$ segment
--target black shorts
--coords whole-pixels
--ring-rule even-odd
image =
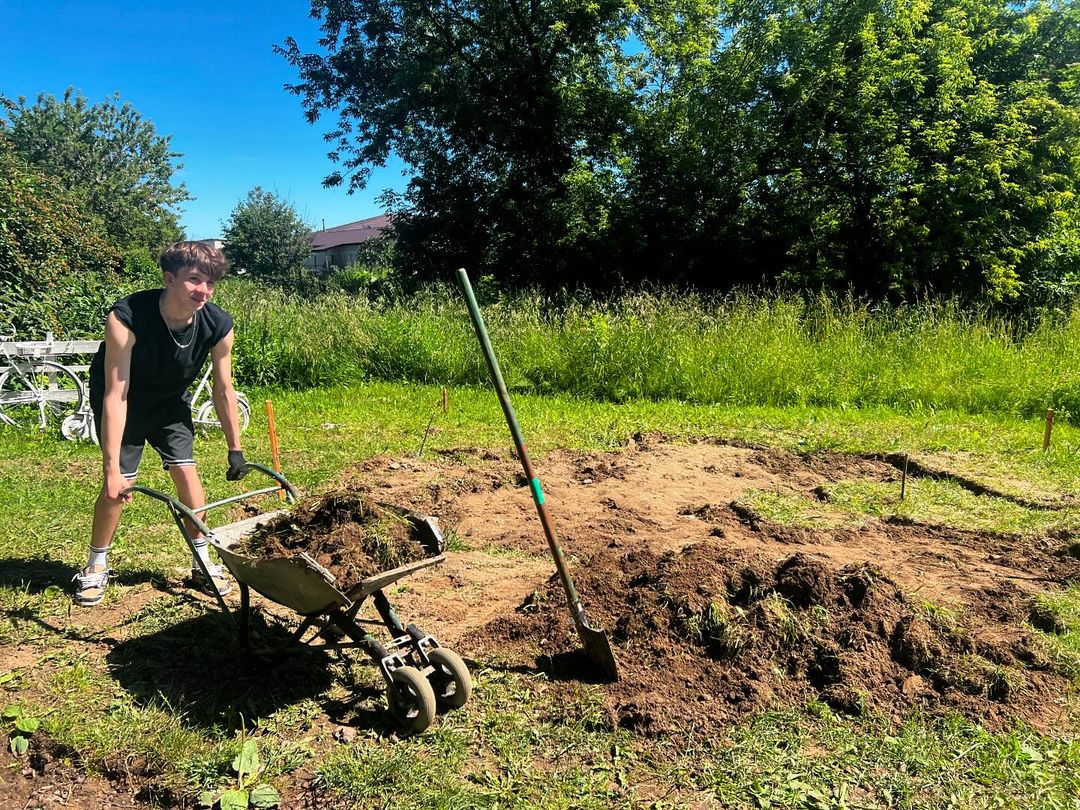
[[[194,430],[190,406],[183,401],[146,407],[128,404],[128,413],[120,450],[120,471],[126,479],[133,480],[136,476],[145,445],[149,443],[161,457],[163,469],[195,465],[193,454]],[[102,398],[91,393],[91,406],[97,426],[102,424]]]

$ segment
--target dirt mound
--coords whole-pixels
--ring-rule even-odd
[[[414,525],[399,512],[364,500],[355,492],[335,491],[301,503],[291,511],[265,524],[249,535],[237,551],[248,556],[265,558],[293,556],[297,552],[304,552],[336,576],[339,590],[347,591],[367,577],[423,558],[426,552],[417,541]]]
[[[1060,711],[1057,701],[1067,688],[1066,680],[1050,671],[1031,633],[1020,628],[987,636],[946,614],[939,614],[906,595],[890,577],[869,563],[837,567],[800,552],[777,563],[764,556],[697,544],[659,555],[643,550],[604,560],[594,558],[579,575],[581,592],[588,594],[590,620],[609,629],[620,667],[621,681],[604,687],[611,723],[648,732],[724,725],[750,712],[820,698],[842,711],[860,713],[870,708],[890,714],[916,707],[957,710],[995,724],[1013,716],[1050,723]],[[510,617],[501,618],[470,638],[470,643],[513,654],[542,649],[538,664],[558,681],[580,677],[590,666],[581,656],[559,583],[551,581]]]
[[[994,728],[1018,718],[1045,729],[1063,722],[1068,681],[1047,663],[1028,624],[1033,595],[1080,578],[1080,561],[1064,552],[1073,537],[1007,535],[888,520],[816,528],[779,526],[745,510],[742,499],[755,490],[810,497],[842,481],[898,482],[895,468],[878,459],[830,453],[808,455],[707,441],[675,446],[658,437],[643,437],[619,453],[552,452],[536,461],[551,514],[591,624],[608,630],[620,665],[621,681],[600,686],[612,723],[645,731],[723,726],[751,712],[820,697],[847,711],[878,710],[899,716],[911,709],[960,711]],[[520,466],[509,452],[456,450],[434,461],[375,458],[358,465],[346,479],[351,489],[436,515],[469,551],[449,554],[446,564],[416,576],[412,592],[395,598],[403,614],[484,665],[539,668],[550,674],[548,689],[575,690],[596,671],[582,655],[558,579],[528,581],[554,570]]]

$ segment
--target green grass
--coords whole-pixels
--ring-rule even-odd
[[[947,525],[976,530],[1015,533],[1045,533],[1052,530],[1074,532],[1080,524],[1080,511],[1068,508],[1057,510],[1034,509],[1019,505],[1006,499],[989,495],[976,495],[952,481],[908,478],[903,502],[899,496],[899,482],[844,482],[828,489],[828,500],[831,505],[848,512],[878,517],[901,517],[920,522]]]
[[[1025,727],[994,734],[959,718],[908,717],[897,725],[879,716],[841,717],[820,705],[752,717],[719,739],[693,731],[651,739],[604,729],[598,692],[583,685],[574,699],[553,703],[539,676],[480,668],[473,700],[419,737],[400,739],[384,717],[381,691],[373,669],[302,656],[275,664],[278,678],[266,679],[265,665],[248,670],[230,645],[231,632],[217,612],[167,589],[189,557],[162,504],[140,497],[125,514],[114,560],[127,585],[149,581],[157,588],[142,607],[125,612],[119,589],[111,589],[105,605],[117,607],[114,625],[93,630],[70,606],[66,582],[84,559],[101,460],[96,448],[0,428],[0,641],[11,654],[0,666],[1,700],[25,705],[89,772],[147,787],[163,803],[230,786],[230,764],[246,737],[257,739],[269,780],[284,788],[299,773],[311,775],[329,807],[730,807],[1065,808],[1080,794],[1080,747],[1072,733],[1041,734]],[[805,451],[964,453],[965,462],[1023,488],[1029,483],[1060,494],[1080,482],[1080,431],[1061,424],[1050,453],[1041,453],[1041,421],[954,412],[903,413],[885,408],[742,407],[641,400],[612,404],[571,397],[517,394],[514,403],[542,479],[544,451],[553,448],[616,449],[638,432],[662,432],[674,441],[705,435]],[[440,386],[384,383],[296,392],[247,389],[254,402],[274,400],[285,472],[306,491],[316,491],[357,461],[380,453],[415,457],[432,412],[436,415],[424,454],[480,445],[508,449],[511,442],[491,390],[451,387],[449,414],[439,411]],[[911,480],[904,505],[895,502],[897,486],[838,485],[827,503],[807,503],[858,520],[906,508],[915,519],[980,518],[990,530],[1040,531],[1056,527],[1068,510],[1029,510],[1006,501],[983,510],[983,499],[946,481]],[[1080,677],[1080,589],[1040,596],[1045,612],[1058,623],[1042,635],[1061,663]],[[200,439],[195,450],[212,498],[223,497],[241,486],[224,481],[225,455],[221,439]],[[697,632],[722,644],[738,644],[737,617],[700,616]],[[258,407],[244,447],[251,460],[269,459],[265,417]],[[359,734],[350,744],[336,743],[328,717],[358,722]],[[142,482],[169,491],[168,480],[148,454]],[[975,676],[995,677],[971,661]],[[793,639],[805,629],[791,623]]]
[[[1065,591],[1044,593],[1035,597],[1031,612],[1032,623],[1038,630],[1048,650],[1058,666],[1072,675],[1074,679],[1080,680],[1080,585],[1074,584]]]
[[[900,518],[916,522],[1003,533],[1045,534],[1049,532],[1075,533],[1080,525],[1080,509],[1073,507],[1054,509],[1031,508],[994,495],[976,494],[951,481],[909,478],[901,501],[899,482],[845,481],[824,488],[826,503],[801,495],[754,489],[741,499],[740,504],[758,517],[772,522],[807,528],[831,528],[862,524],[868,519]]]
[[[851,515],[846,515],[840,510],[828,507],[805,496],[766,490],[751,490],[737,503],[755,515],[771,522],[806,528],[824,528],[835,527],[854,522]]]
[[[987,312],[967,310],[954,303],[929,302],[900,308],[833,300],[738,294],[716,299],[666,292],[629,294],[604,302],[549,297],[526,291],[486,303],[483,313],[511,391],[570,395],[611,402],[645,399],[742,406],[889,407],[917,416],[942,410],[1034,416],[1056,407],[1060,422],[1080,413],[1080,307],[1067,314],[1046,313],[1026,329]],[[342,294],[300,299],[234,279],[221,287],[219,299],[237,318],[236,369],[243,384],[301,388],[380,380],[459,386],[485,383],[488,376],[459,291],[450,287],[432,287],[404,300],[378,304]]]

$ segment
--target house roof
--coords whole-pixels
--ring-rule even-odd
[[[349,244],[357,244],[382,235],[392,227],[390,218],[387,214],[374,217],[334,227],[316,232],[312,236],[312,251],[324,250]]]

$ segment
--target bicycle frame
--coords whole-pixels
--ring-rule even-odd
[[[212,371],[212,364],[208,362],[206,369],[192,395],[191,402],[191,406],[193,414],[198,410],[200,397],[205,393],[210,386],[210,378]]]
[[[216,417],[216,412],[211,394],[204,401],[200,401],[205,394],[209,394],[212,363],[208,363],[206,369],[194,391],[191,400],[191,407],[193,422],[196,427],[211,428],[220,428],[220,423]],[[241,432],[245,431],[250,422],[251,414],[251,406],[245,394],[236,391],[238,425]]]
[[[16,357],[9,354],[4,346],[0,343],[0,352],[8,365],[0,369],[0,374],[7,374],[14,373],[27,388],[28,393],[9,399],[0,391],[0,421],[12,426],[17,426],[17,422],[4,413],[3,408],[5,404],[22,404],[37,400],[39,409],[39,420],[44,420],[44,397],[31,378],[25,374]]]
[[[76,412],[82,412],[85,400],[85,389],[74,371],[61,363],[37,355],[20,356],[17,348],[12,352],[14,335],[0,337],[0,358],[7,364],[0,367],[0,422],[16,427],[20,424],[3,411],[5,406],[36,405],[38,426],[43,428],[47,425],[51,406],[73,403]],[[72,384],[72,388],[60,388],[56,381],[62,376]],[[4,388],[11,379],[18,382],[17,390],[4,392]],[[49,377],[49,384],[43,388],[36,378],[40,373]]]

